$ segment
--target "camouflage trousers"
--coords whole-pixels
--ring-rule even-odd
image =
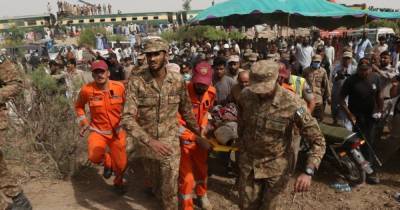
[[[12,199],[22,192],[21,188],[20,188],[16,179],[10,174],[8,170],[5,162],[3,158],[3,154],[0,147],[0,210],[2,210],[6,209],[9,205],[13,203]],[[0,132],[0,136],[1,134],[3,132]]]
[[[278,176],[264,179],[254,179],[254,171],[241,168],[240,170],[239,185],[239,201],[240,209],[245,210],[267,210],[284,209],[282,206],[282,199],[281,197],[284,190],[286,189],[289,176],[287,175]]]
[[[144,171],[145,179],[151,182],[152,190],[156,197],[161,203],[162,209],[167,210],[178,210],[178,196],[177,198],[178,190],[178,183],[179,169],[180,157],[179,153],[164,159],[149,159],[147,158],[143,159]]]

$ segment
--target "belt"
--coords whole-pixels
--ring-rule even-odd
[[[113,134],[113,130],[100,130],[91,126],[89,128],[90,131],[93,131],[100,134],[105,135],[111,135]],[[119,125],[115,130],[116,134],[117,133],[121,130],[121,128]]]

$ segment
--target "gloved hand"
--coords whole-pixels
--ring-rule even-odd
[[[382,113],[378,112],[379,113],[375,113],[371,116],[375,119],[381,119],[382,117]]]
[[[196,142],[199,146],[208,151],[209,150],[213,147],[212,146],[208,141],[207,139],[200,137],[197,136],[196,138]]]

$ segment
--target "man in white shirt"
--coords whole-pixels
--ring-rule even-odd
[[[304,38],[302,44],[297,44],[296,49],[296,57],[302,68],[303,70],[311,65],[312,57],[314,54],[313,48],[310,46],[310,42],[308,38]]]
[[[366,31],[365,33],[364,31],[362,37],[356,44],[355,49],[356,57],[357,61],[363,58],[364,58],[366,53],[373,48],[372,45],[371,41],[368,39]]]
[[[234,40],[232,43],[233,46],[231,47],[233,47],[236,54],[240,55],[241,51],[239,46]]]
[[[330,64],[330,66],[333,66],[334,65],[335,53],[335,49],[332,45],[332,41],[333,40],[329,39],[326,44],[325,49],[325,55],[328,60]]]
[[[400,50],[400,40],[399,38],[396,42],[396,45],[395,50],[392,54],[392,66],[398,71],[400,71],[399,68],[399,64],[400,58],[399,60]]]
[[[324,41],[320,38],[322,37],[318,37],[316,41],[314,43],[314,50],[318,49],[318,47],[323,46],[325,45]]]
[[[382,37],[379,37],[379,43],[377,43],[373,50],[374,53],[378,55],[379,55],[383,52],[388,51],[388,45],[386,43],[386,38],[384,36],[380,36]]]

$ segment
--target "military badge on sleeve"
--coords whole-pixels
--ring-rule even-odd
[[[0,55],[0,64],[3,64],[6,60],[6,56],[2,55]]]

